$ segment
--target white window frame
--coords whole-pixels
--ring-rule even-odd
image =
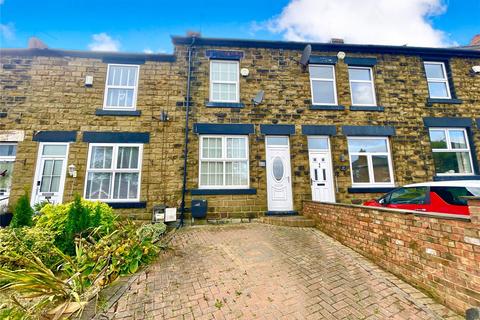
[[[210,60],[210,73],[209,77],[210,81],[209,86],[210,84],[210,97],[209,97],[211,102],[216,102],[235,103],[239,103],[240,101],[240,77],[239,72],[240,74],[239,65],[239,61],[233,60],[220,60],[214,59],[216,60]],[[215,64],[213,63],[218,63],[235,64],[237,68],[237,77],[236,81],[217,81],[219,80],[214,81],[212,78],[212,64]],[[232,100],[213,99],[213,86],[214,82],[216,84],[235,84],[236,86],[236,99]]]
[[[103,109],[106,110],[118,110],[116,111],[125,110],[131,111],[136,109],[137,105],[138,85],[140,69],[140,65],[124,64],[108,64],[107,68],[107,72],[105,82],[104,98]],[[108,85],[109,74],[111,70],[111,68],[116,66],[123,67],[136,67],[137,71],[135,81],[135,86],[122,86]],[[107,106],[108,92],[108,88],[117,89],[133,89],[132,105],[133,106],[129,107]]]
[[[357,187],[392,187],[395,185],[393,171],[393,164],[391,154],[390,142],[388,137],[382,136],[368,137],[370,136],[356,136],[354,137],[347,137],[347,144],[349,155],[350,171],[352,186]],[[380,139],[386,140],[387,152],[351,152],[348,144],[349,140],[377,140]],[[374,176],[372,156],[387,156],[389,169],[390,181],[392,182],[385,183],[381,183],[374,182]],[[352,156],[367,156],[367,161],[369,176],[369,183],[355,183],[354,181],[352,163]]]
[[[250,173],[249,166],[250,168],[249,151],[249,139],[248,135],[200,135],[199,148],[199,162],[198,181],[199,189],[246,189],[250,188]],[[223,184],[215,186],[209,185],[201,185],[201,165],[203,161],[212,162],[223,162]],[[237,161],[247,161],[247,185],[225,185],[226,175],[226,162],[234,162]],[[222,138],[222,158],[203,158],[203,138]],[[227,138],[244,138],[246,146],[245,145],[246,154],[245,158],[227,158],[226,152],[227,152]]]
[[[431,131],[444,131],[445,135],[447,147],[446,149],[437,149],[431,148],[432,152],[433,153],[450,152],[448,153],[457,152],[468,152],[469,156],[471,173],[437,173],[435,167],[435,176],[469,176],[474,175],[473,160],[471,151],[469,138],[467,132],[465,128],[459,128],[451,127],[443,128],[437,127],[433,127],[429,129],[429,137]],[[455,149],[451,148],[451,142],[450,137],[449,130],[463,131],[466,143],[467,148],[461,149]],[[430,143],[431,145],[431,140]]]
[[[0,156],[0,162],[12,162],[14,165],[16,160],[16,155],[18,147],[18,143],[2,142],[0,142],[0,145],[4,146],[8,146],[13,145],[11,146],[16,146],[15,152],[15,156]],[[6,190],[3,194],[0,195],[0,200],[6,197],[10,197],[9,196],[11,192],[11,188],[10,190]],[[8,199],[3,201],[1,200],[0,201],[0,207],[2,203],[4,203],[8,204]]]
[[[328,67],[332,69],[332,73],[333,77],[332,79],[324,78],[315,78],[311,76],[310,72],[309,71],[310,77],[310,83],[312,102],[313,105],[338,105],[338,100],[337,96],[336,83],[335,66],[333,65],[319,64],[312,64],[308,66],[310,67],[320,66],[323,67]],[[327,82],[325,81],[333,82],[334,103],[319,103],[315,102],[314,98],[313,81],[322,81]]]
[[[444,62],[429,61],[424,61],[425,77],[426,75],[427,83],[427,87],[430,82],[435,83],[445,83],[447,90],[447,97],[437,96],[432,96],[429,89],[429,96],[430,98],[439,99],[451,99],[450,83],[449,82],[446,70],[446,67]],[[429,78],[427,75],[426,70],[426,66],[427,64],[436,65],[441,65],[443,73],[445,76],[445,78]]]
[[[353,80],[349,78],[349,85],[350,89],[352,106],[376,106],[377,104],[375,90],[374,80],[373,73],[373,69],[372,67],[364,66],[348,66],[348,69],[365,69],[369,70],[371,80]],[[354,96],[352,88],[352,82],[359,83],[369,83],[371,84],[371,88],[373,100],[373,103],[369,104],[362,104],[354,103]]]
[[[109,202],[113,203],[122,202],[136,202],[140,201],[142,174],[143,146],[143,144],[135,143],[90,143],[89,145],[87,165],[85,179],[84,193],[84,197],[86,200],[93,201]],[[87,194],[88,174],[91,172],[105,172],[112,173],[111,187],[110,194],[110,198],[106,199],[93,199],[87,198]],[[138,189],[138,193],[136,198],[123,199],[114,199],[113,194],[115,187],[115,173],[139,173]],[[119,147],[139,147],[138,169],[124,168],[118,169],[116,168],[117,164],[118,151]],[[112,156],[112,168],[90,168],[92,152],[93,147],[113,147]]]

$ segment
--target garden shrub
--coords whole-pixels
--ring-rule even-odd
[[[32,217],[34,212],[30,204],[29,198],[27,189],[25,192],[18,200],[14,207],[13,216],[10,226],[14,228],[26,226],[32,226]]]
[[[39,216],[35,218],[36,228],[48,229],[55,237],[55,243],[62,251],[71,255],[75,254],[75,238],[85,232],[91,233],[94,229],[97,238],[109,233],[113,230],[116,217],[111,207],[104,203],[98,202],[93,202],[81,199],[77,194],[74,201],[66,204],[46,204],[40,211]]]
[[[145,224],[140,227],[137,231],[137,235],[141,241],[148,240],[156,241],[157,240],[166,232],[167,226],[163,223],[158,223],[154,224]]]
[[[10,228],[0,229],[0,266],[15,269],[23,267],[23,258],[29,259],[32,254],[39,257],[47,267],[54,267],[60,258],[52,254],[52,250],[54,247],[54,235],[47,230],[25,227],[23,228]]]

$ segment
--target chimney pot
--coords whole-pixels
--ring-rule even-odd
[[[199,31],[195,31],[189,30],[191,31],[187,31],[186,34],[187,37],[192,37],[199,38],[201,37],[201,33]]]
[[[331,38],[331,39],[330,43],[333,44],[344,44],[344,39],[340,38]]]
[[[28,42],[28,48],[31,49],[47,49],[48,47],[43,41],[35,37],[31,37]]]

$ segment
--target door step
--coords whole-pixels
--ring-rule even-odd
[[[315,221],[312,219],[307,218],[302,216],[267,216],[260,218],[260,221],[265,224],[275,225],[279,226],[300,227],[315,227]]]

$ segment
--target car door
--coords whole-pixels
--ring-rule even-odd
[[[411,210],[420,211],[429,211],[429,205],[430,201],[429,192],[429,188],[425,186],[419,187],[405,187],[399,188],[393,191],[385,198],[384,202],[386,207],[390,208]]]
[[[457,214],[468,215],[469,211],[468,207],[467,200],[462,197],[473,196],[475,195],[465,187],[459,187],[439,186],[437,187],[431,187],[431,210],[429,211],[442,213]]]

